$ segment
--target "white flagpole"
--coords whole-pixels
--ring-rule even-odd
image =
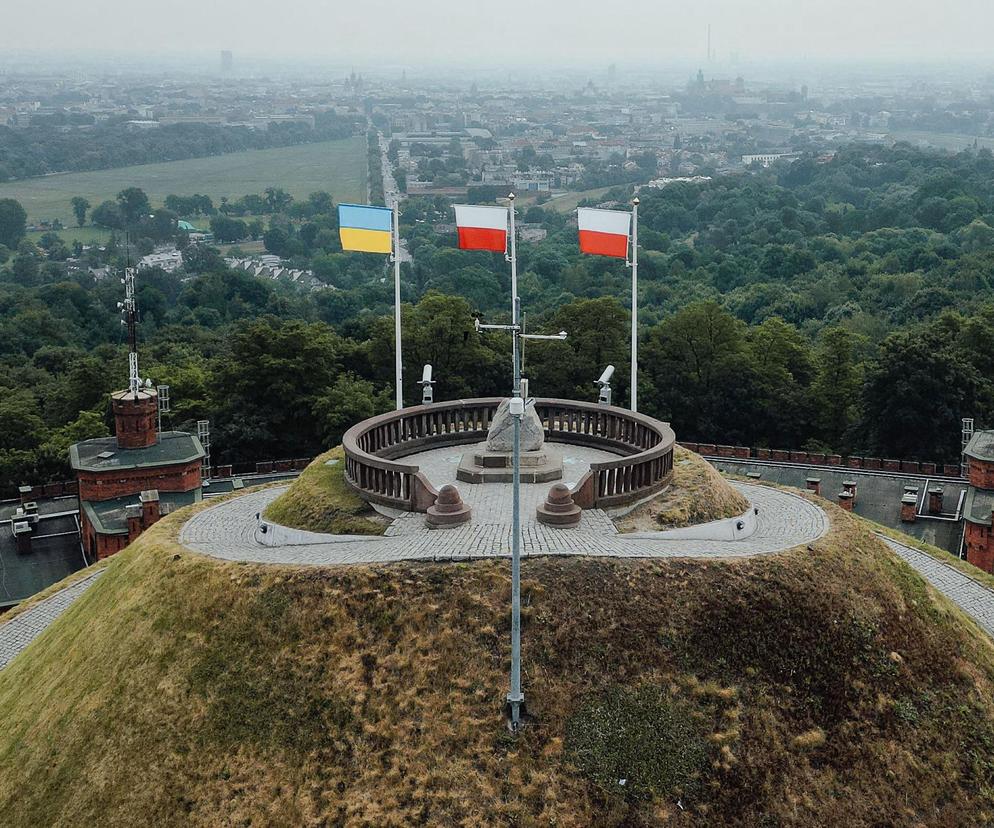
[[[400,276],[401,270],[399,228],[399,200],[395,200],[393,208],[393,250],[394,272],[394,298],[395,306],[394,310],[395,334],[395,368],[396,410],[404,408],[403,394],[402,371],[401,311]]]
[[[638,302],[637,298],[638,282],[637,276],[638,266],[638,212],[639,200],[636,196],[633,200],[631,241],[632,249],[631,257],[632,279],[631,342],[631,410],[637,413],[637,391],[638,329]]]
[[[512,324],[518,324],[517,279],[516,253],[515,212],[515,195],[513,192],[508,195],[509,203],[510,225],[509,247],[510,253],[509,259],[511,270],[512,316]]]

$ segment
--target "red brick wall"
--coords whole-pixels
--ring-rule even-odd
[[[201,464],[199,460],[182,465],[100,472],[79,472],[79,494],[82,500],[101,501],[132,494],[136,495],[143,490],[156,489],[162,492],[183,492],[193,490],[200,485]]]
[[[976,487],[989,490],[994,489],[994,463],[990,463],[978,460],[973,458],[969,458],[968,466],[969,468],[968,473],[970,484]]]
[[[989,527],[966,522],[965,535],[968,562],[989,573],[994,573],[994,534]]]

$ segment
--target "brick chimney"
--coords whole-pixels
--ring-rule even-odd
[[[21,555],[30,553],[32,547],[31,540],[32,534],[30,525],[23,520],[18,522],[14,522],[12,528],[15,539],[16,547],[16,552]]]
[[[161,515],[160,508],[160,500],[158,490],[153,489],[142,491],[140,495],[140,501],[142,509],[142,528],[146,529],[159,520]]]
[[[158,405],[156,392],[152,389],[141,389],[135,395],[129,391],[114,392],[111,397],[117,442],[119,448],[141,448],[153,445],[157,442],[157,411]]]
[[[944,491],[943,487],[934,487],[929,489],[928,510],[930,515],[938,515],[942,514]]]
[[[852,480],[843,481],[842,486],[842,490],[850,494],[852,498],[852,502],[855,503],[857,492],[857,482]]]
[[[142,504],[139,503],[126,506],[126,515],[128,535],[128,543],[133,541],[142,533]]]
[[[853,502],[854,498],[852,492],[843,490],[838,495],[838,504],[841,509],[848,512],[852,512],[854,504]]]
[[[900,518],[902,522],[909,523],[916,522],[917,494],[907,493],[902,497]]]
[[[820,495],[820,490],[821,478],[809,477],[806,481],[806,486],[808,490],[812,492],[816,495]]]

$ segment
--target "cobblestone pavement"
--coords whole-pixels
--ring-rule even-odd
[[[919,550],[896,541],[884,535],[878,535],[895,553],[909,564],[935,588],[956,604],[990,635],[994,636],[994,592],[952,567]]]
[[[101,569],[50,596],[31,608],[4,623],[0,623],[0,670],[4,667],[74,602],[103,573]]]
[[[288,533],[289,542],[265,547],[256,539],[257,523],[255,517],[283,489],[269,489],[236,498],[199,513],[183,527],[179,540],[190,548],[221,559],[270,563],[326,565],[407,560],[461,560],[510,555],[510,503],[498,489],[510,490],[506,484],[483,484],[469,488],[482,490],[466,495],[485,505],[469,524],[449,530],[427,530],[422,515],[403,516],[393,523],[384,537],[335,539],[313,533]],[[761,486],[736,484],[759,510],[758,529],[749,539],[734,541],[667,539],[664,532],[653,538],[633,538],[617,533],[606,514],[592,509],[578,528],[562,529],[544,526],[533,519],[536,492],[522,495],[522,551],[524,555],[576,554],[617,557],[738,557],[782,551],[815,540],[828,530],[828,520],[823,510],[799,496]],[[547,485],[531,488],[547,491]]]

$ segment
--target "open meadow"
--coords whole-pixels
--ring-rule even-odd
[[[337,201],[365,201],[367,170],[365,138],[355,137],[343,140],[272,149],[247,151],[218,156],[81,173],[69,173],[0,184],[0,198],[13,198],[22,203],[31,222],[59,219],[68,227],[75,225],[70,203],[72,197],[82,195],[95,206],[131,185],[142,188],[154,204],[160,204],[168,194],[187,195],[198,193],[210,196],[217,205],[223,195],[233,199],[249,193],[260,193],[267,187],[280,187],[295,197],[303,197],[317,190],[329,191]]]

